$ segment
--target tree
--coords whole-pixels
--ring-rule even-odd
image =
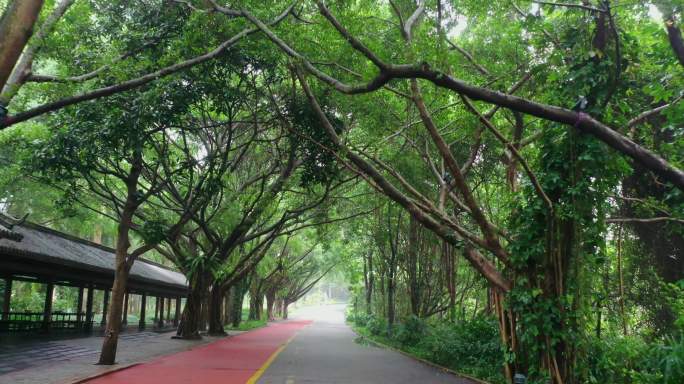
[[[126,52],[111,52],[105,63],[87,72],[73,75],[60,76],[26,73],[31,68],[38,50],[32,47],[26,53],[24,62],[15,69],[14,82],[5,90],[5,79],[0,84],[3,94],[1,101],[5,104],[12,100],[22,86],[29,82],[68,84],[59,88],[75,88],[67,85],[78,84],[94,79],[95,87],[84,90],[76,88],[69,96],[63,96],[52,102],[47,102],[12,115],[6,113],[4,104],[0,124],[0,129],[85,101],[106,97],[140,87],[159,79],[219,57],[232,48],[244,38],[258,31],[255,27],[239,30],[231,37],[220,42],[215,48],[198,55],[194,47],[185,47],[195,55],[187,59],[178,58],[176,50],[167,53],[176,62],[161,68],[150,66],[150,61],[140,60],[142,69],[130,65],[132,60],[141,52],[149,49],[152,55],[159,55],[165,39],[188,17],[188,9],[181,4],[154,1],[148,7],[128,8],[126,1],[109,3],[105,8],[106,14],[101,13],[99,9],[86,9],[86,13],[92,13],[83,17],[83,22],[90,24],[90,17],[102,18],[110,29],[91,31],[95,34],[102,33],[108,38],[115,36],[114,41],[130,42],[131,35],[135,36],[137,32],[155,29],[150,23],[159,22],[162,26],[156,30],[157,35],[148,41],[133,41],[134,49]],[[12,34],[7,37],[8,60],[3,62],[7,67],[3,71],[8,78],[30,34],[22,31],[26,25],[31,26],[35,23],[35,6],[41,5],[42,1],[23,2],[17,1],[12,4],[35,4],[34,8],[22,8],[15,12],[13,8],[8,8],[3,15],[4,24]],[[51,28],[63,14],[70,2],[60,4],[45,22],[40,32],[34,37],[45,40],[52,29],[51,37],[60,36],[60,30],[55,31]],[[110,71],[113,63],[118,64],[122,70],[137,69],[143,71],[142,75],[134,72],[126,78],[110,83],[101,84],[98,80]],[[280,22],[292,11],[292,4],[273,20],[273,24]],[[65,72],[71,72],[81,69],[71,67],[67,63]],[[134,17],[127,18],[123,10],[130,10]],[[132,21],[132,25],[129,29],[121,26]],[[59,62],[64,56],[55,55]],[[77,41],[80,36],[69,36]],[[124,21],[122,24],[110,21]],[[70,50],[73,46],[66,46]],[[132,34],[127,36],[126,31]]]
[[[115,245],[115,276],[100,363],[111,364],[115,362],[118,334],[121,328],[121,316],[128,275],[136,259],[156,246],[165,237],[174,237],[192,217],[191,210],[177,212],[168,223],[151,214],[154,209],[153,199],[159,196],[165,185],[175,179],[194,160],[189,152],[176,152],[173,142],[184,135],[175,128],[194,100],[182,91],[176,93],[154,89],[144,93],[139,93],[136,99],[125,98],[111,99],[106,105],[89,105],[55,122],[65,128],[44,142],[32,142],[37,155],[32,169],[49,180],[68,180],[72,183],[67,191],[69,197],[78,203],[87,204],[81,197],[84,192],[97,197],[100,205],[87,207],[115,220],[118,224]],[[138,232],[142,241],[131,250],[131,231]],[[194,190],[189,206],[195,205],[202,194]],[[164,100],[164,108],[151,107],[150,101]],[[168,158],[175,158],[171,167],[160,166]]]

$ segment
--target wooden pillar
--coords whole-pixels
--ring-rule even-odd
[[[140,330],[144,330],[146,325],[145,322],[146,299],[146,295],[147,294],[143,293],[141,299],[140,312],[139,316],[140,316],[139,324],[139,328]]]
[[[94,288],[91,284],[88,288],[86,300],[86,311],[85,318],[86,323],[85,327],[88,331],[92,330],[93,320],[93,304],[94,292]]]
[[[12,278],[5,278],[5,283],[3,303],[2,312],[2,320],[6,320],[9,318],[9,314],[11,307],[11,302],[12,282]]]
[[[164,324],[164,299],[162,296],[159,301],[160,304],[159,309],[159,317],[158,326],[159,328],[163,328]]]
[[[104,292],[103,305],[103,309],[102,318],[100,324],[101,326],[105,326],[106,322],[107,315],[109,303],[109,289],[105,289]]]
[[[43,311],[43,331],[49,331],[50,327],[52,310],[53,299],[54,289],[54,285],[51,281],[47,283],[46,288],[45,299]]]
[[[173,324],[174,326],[178,326],[178,322],[181,315],[181,298],[179,295],[176,299],[175,314]]]
[[[172,300],[170,297],[166,299],[167,301],[167,308],[166,319],[168,322],[171,318],[171,304]]]
[[[122,327],[128,326],[127,325],[128,310],[129,300],[129,293],[127,292],[126,291],[124,299],[124,303],[122,319]]]
[[[154,298],[156,299],[155,303],[155,312],[153,320],[154,324],[156,325],[158,321],[159,317],[158,315],[159,311],[159,298],[158,296]]]
[[[84,287],[82,286],[80,287],[79,287],[77,303],[77,327],[78,329],[82,329],[82,325],[83,319],[82,315],[83,309],[83,305]]]

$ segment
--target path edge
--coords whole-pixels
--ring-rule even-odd
[[[412,359],[455,376],[473,381],[479,384],[491,384],[491,383],[475,377],[462,373],[427,360],[411,354],[407,352],[385,344],[361,334],[352,326],[349,327],[355,334],[374,346],[396,352]]]
[[[77,380],[67,382],[67,384],[80,384],[112,373],[120,371],[140,365],[145,362],[136,362],[132,363],[113,368],[112,369],[97,373],[87,377],[76,379]]]

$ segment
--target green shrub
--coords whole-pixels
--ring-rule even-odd
[[[360,327],[366,327],[366,326],[368,322],[372,317],[372,315],[369,315],[364,312],[359,312],[349,311],[346,316],[346,321]]]
[[[463,322],[457,324],[441,323],[429,328],[425,335],[418,345],[419,349],[425,351],[427,359],[455,370],[493,381],[500,382],[504,379],[501,374],[503,365],[503,357],[501,344],[496,321],[488,318],[478,318],[471,321]]]
[[[589,383],[670,384],[679,384],[684,383],[684,337],[667,337],[664,341],[650,345],[640,338],[635,336],[606,338],[599,340],[592,340],[588,348],[586,360],[589,367]]]
[[[589,368],[589,373],[588,378],[590,383],[632,383],[640,370],[644,372],[649,364],[647,359],[649,347],[641,338],[635,337],[609,337],[598,340],[593,338],[589,343],[585,360]],[[638,382],[648,383],[648,377],[642,375]]]
[[[684,383],[684,335],[677,338],[673,337],[667,337],[664,343],[654,347],[651,354],[654,367],[657,372],[662,374],[664,384],[679,384]]]
[[[386,320],[384,318],[380,318],[373,316],[369,316],[366,323],[366,327],[371,334],[375,336],[387,336],[387,329],[388,325]]]
[[[397,326],[394,335],[394,339],[403,345],[414,345],[420,342],[426,331],[426,325],[423,320],[415,316],[411,316],[402,323]]]

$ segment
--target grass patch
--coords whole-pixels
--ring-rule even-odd
[[[225,328],[226,330],[241,331],[246,331],[266,326],[267,322],[264,320],[243,320],[238,327],[226,326]]]
[[[242,331],[248,331],[254,329],[263,327],[267,325],[267,320],[247,320],[249,316],[249,308],[242,308],[242,320],[238,327],[232,327],[232,325],[228,325],[224,327],[225,330]]]

